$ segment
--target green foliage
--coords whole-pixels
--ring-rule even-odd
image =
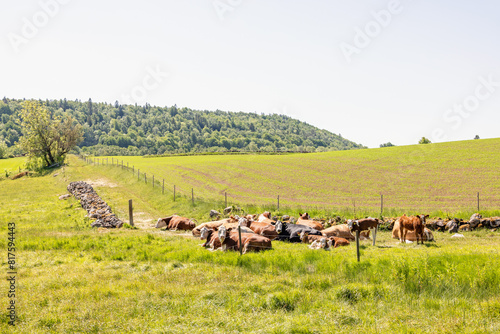
[[[58,118],[70,115],[83,126],[82,152],[86,154],[101,155],[135,155],[241,151],[281,152],[286,151],[325,151],[355,149],[364,147],[327,131],[319,129],[284,115],[218,111],[213,112],[192,110],[188,108],[146,106],[140,106],[100,103],[60,100],[47,100],[39,103]],[[21,130],[14,121],[23,101],[5,99],[4,108],[0,107],[0,138],[5,138],[8,146],[13,145],[21,135]]]
[[[380,148],[387,147],[391,147],[396,146],[390,142],[386,142],[388,143],[380,144]]]
[[[63,163],[66,154],[70,152],[82,139],[81,127],[73,121],[72,117],[68,116],[63,119],[59,116],[53,117],[48,109],[40,103],[36,101],[24,101],[22,110],[19,113],[19,123],[22,127],[23,135],[20,139],[20,145],[23,150],[28,153],[30,159],[35,161],[34,163],[37,167],[40,160],[44,167]]]
[[[431,142],[430,140],[425,137],[422,137],[420,141],[419,140],[419,144],[430,144]]]
[[[6,158],[7,156],[8,148],[4,140],[0,139],[0,159]]]

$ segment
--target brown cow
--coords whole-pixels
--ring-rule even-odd
[[[347,240],[343,238],[337,237],[331,237],[329,238],[334,244],[334,248],[336,248],[340,246],[346,246],[350,245],[350,242]]]
[[[351,232],[347,224],[342,224],[340,225],[335,225],[321,231],[324,236],[329,237],[333,237],[331,236],[344,238],[348,240],[355,240],[354,236]]]
[[[321,231],[325,228],[324,227],[321,223],[310,219],[310,217],[308,213],[306,212],[302,214],[300,212],[299,215],[300,216],[297,221],[297,224],[308,226],[315,229],[319,231]]]
[[[272,249],[271,240],[263,236],[255,234],[241,233],[242,251],[243,255],[249,251],[254,251],[256,252],[267,249]],[[227,229],[223,226],[221,226],[218,231],[219,239],[222,245],[222,250],[230,249],[233,250],[239,250],[239,233],[235,231],[231,231],[228,233]]]
[[[221,220],[203,223],[194,228],[192,231],[193,236],[198,237],[200,236],[200,232],[203,227],[207,227],[209,229],[218,230],[218,229],[222,224],[227,223],[230,221],[230,218],[226,218]]]
[[[165,218],[159,218],[155,227],[158,228],[167,227],[167,229],[172,230],[193,230],[196,226],[192,219],[175,215]]]
[[[358,220],[349,220],[347,225],[348,225],[351,232],[354,231],[359,231],[360,233],[360,240],[364,239],[368,239],[369,241],[369,234],[370,230],[373,230],[373,246],[374,244],[375,246],[377,229],[380,222],[378,219],[369,217],[371,218],[367,218]],[[367,231],[369,233],[366,235],[361,235],[361,233],[363,233]]]
[[[396,239],[400,239],[400,233],[399,235],[400,227],[400,222],[398,218],[394,224],[394,226],[392,232],[392,238]],[[424,241],[434,241],[434,237],[432,231],[426,227],[424,227]],[[406,238],[407,241],[412,241],[412,242],[416,241],[416,238],[415,231],[408,231]]]
[[[425,219],[429,217],[429,215],[425,215],[406,217],[408,216],[404,215],[399,218],[400,224],[399,232],[400,236],[400,242],[405,242],[406,238],[407,231],[415,231],[417,242],[418,245],[420,239],[422,244],[424,243],[424,229]]]
[[[203,227],[200,232],[200,239],[202,240],[206,240],[206,242],[200,246],[207,248],[209,245],[211,250],[215,250],[221,248],[221,244],[217,234],[214,230]]]

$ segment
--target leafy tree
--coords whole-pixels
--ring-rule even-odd
[[[380,148],[387,147],[391,147],[396,146],[390,142],[387,143],[381,144],[380,143]]]
[[[1,159],[7,156],[8,147],[7,146],[4,140],[0,139],[0,159]]]
[[[480,139],[479,135],[477,135],[473,138],[476,140]]]
[[[20,118],[19,122],[21,126],[23,135],[20,139],[20,146],[28,154],[31,159],[39,158],[43,160],[44,166],[50,166],[62,163],[66,154],[78,144],[83,138],[83,132],[81,126],[75,123],[72,117],[68,115],[65,119],[57,118],[53,119],[48,109],[40,103],[36,101],[24,101],[23,108],[19,113]]]
[[[425,137],[422,137],[420,141],[419,140],[419,144],[430,144],[431,142],[430,140]]]

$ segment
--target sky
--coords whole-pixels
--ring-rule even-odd
[[[10,98],[63,99],[115,103],[113,102],[185,107],[193,109],[285,114],[369,147],[375,147],[388,142],[398,145],[416,144],[422,136],[436,142],[498,137],[500,120],[500,5],[499,1],[431,0],[365,0],[145,0],[141,1],[51,0],[3,1],[0,17],[0,95]]]

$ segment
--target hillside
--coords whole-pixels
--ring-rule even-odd
[[[436,241],[425,245],[401,244],[387,231],[379,231],[375,247],[368,241],[361,241],[361,263],[357,262],[355,244],[327,251],[309,249],[308,245],[274,241],[271,250],[240,256],[238,252],[212,252],[199,246],[203,242],[182,231],[174,232],[152,228],[156,219],[176,213],[195,218],[201,223],[208,219],[208,213],[213,204],[196,202],[195,207],[186,199],[173,202],[172,197],[130,176],[130,172],[120,168],[88,165],[71,155],[67,165],[44,176],[0,181],[0,225],[4,227],[4,238],[0,248],[4,255],[15,253],[18,275],[15,284],[17,318],[15,332],[6,320],[0,322],[0,333],[104,333],[129,332],[206,333],[208,329],[221,333],[403,333],[418,332],[439,333],[499,333],[500,281],[499,233],[488,230],[464,232],[465,238],[452,238],[449,233],[434,232]],[[135,230],[128,227],[113,230],[90,228],[91,221],[76,199],[59,200],[71,181],[88,181],[124,222],[128,222],[128,200],[133,199]],[[15,231],[15,251],[8,243],[8,226]],[[3,280],[3,289],[7,292],[11,281]],[[1,159],[0,169],[12,162]],[[254,208],[247,212],[258,213],[263,211]],[[157,159],[142,159],[152,163]]]
[[[336,210],[346,208],[368,209],[372,212],[380,212],[381,193],[384,197],[384,209],[390,209],[456,212],[460,210],[477,210],[477,193],[480,193],[481,209],[498,209],[500,205],[500,177],[498,163],[500,156],[500,139],[489,139],[446,143],[336,152],[305,154],[294,154],[282,156],[262,155],[167,157],[156,158],[118,157],[119,161],[134,168],[136,175],[138,168],[150,178],[154,175],[157,180],[165,179],[166,187],[170,192],[175,184],[178,193],[190,196],[192,187],[196,196],[212,200],[223,200],[225,191],[232,202],[241,203],[272,204],[275,208],[278,194],[282,206]],[[109,163],[117,161],[117,157],[109,157]]]
[[[117,102],[114,104],[73,101],[64,100],[40,101],[56,116],[71,114],[84,127],[84,140],[80,145],[82,152],[99,155],[135,155],[204,152],[247,151],[265,151],[269,152],[282,151],[303,151],[314,152],[355,149],[363,147],[328,131],[322,130],[284,115],[215,111],[200,111],[174,106],[168,107],[121,105]],[[16,112],[21,109],[21,101],[4,98],[0,103],[0,138],[10,146],[17,142],[22,130],[16,123]]]

